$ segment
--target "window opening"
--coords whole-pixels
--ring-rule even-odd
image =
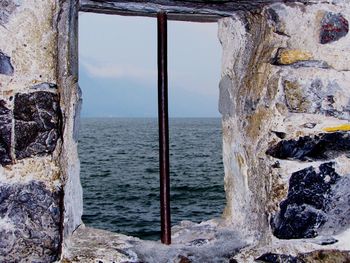
[[[88,139],[91,134],[89,135],[83,133],[83,136],[85,135],[85,139],[84,136],[80,141],[80,156],[82,167],[82,176],[84,191],[84,212],[83,221],[86,223],[94,225],[92,226],[96,226],[96,225],[93,221],[97,218],[96,217],[104,218],[104,216],[108,216],[112,217],[113,211],[115,211],[125,215],[124,218],[120,216],[118,218],[119,222],[114,221],[114,223],[119,223],[124,220],[126,222],[124,223],[130,222],[130,219],[126,219],[129,213],[127,210],[123,210],[118,202],[114,202],[113,200],[108,200],[108,198],[113,199],[113,195],[110,193],[103,193],[103,187],[100,192],[96,193],[95,198],[99,199],[103,197],[103,196],[107,197],[107,200],[102,201],[100,204],[96,204],[92,203],[94,202],[93,197],[91,197],[91,193],[89,193],[95,186],[94,184],[90,182],[90,185],[87,181],[83,181],[85,180],[83,173],[90,169],[91,169],[91,163],[87,163],[90,161],[84,160],[85,159],[86,151],[90,154],[90,158],[93,158],[92,157],[97,150],[100,153],[102,158],[100,158],[97,162],[101,162],[95,166],[94,169],[100,169],[99,173],[94,171],[95,175],[91,175],[97,177],[96,181],[97,180],[101,180],[101,181],[106,180],[105,176],[111,176],[113,175],[113,171],[107,167],[103,167],[105,161],[107,163],[112,161],[115,165],[116,164],[123,162],[123,159],[119,159],[120,156],[116,156],[112,154],[112,156],[107,156],[112,152],[111,148],[116,147],[119,142],[116,141],[114,136],[116,136],[116,134],[121,134],[116,132],[115,128],[113,131],[113,122],[116,122],[110,118],[104,120],[104,125],[110,126],[107,130],[103,128],[97,130],[97,133],[100,133],[102,137],[103,136],[107,137],[108,139],[104,146],[106,151],[107,152],[101,152],[101,150],[98,150],[93,146],[88,149],[84,148],[82,140],[84,140]],[[149,210],[154,210],[154,206],[159,206],[159,201],[154,202],[154,199],[159,199],[159,189],[155,191],[153,188],[153,193],[149,194],[149,196],[143,196],[142,191],[141,189],[139,197],[141,199],[152,199],[153,200],[148,200],[147,204],[143,207],[139,206],[140,211],[141,216],[137,218],[138,217],[134,217],[134,221],[135,220],[139,221],[139,226],[146,228],[147,223],[149,223],[149,221],[147,222],[143,221],[144,218],[149,216],[150,212]],[[149,154],[145,154],[147,155],[145,159],[146,163],[149,156],[153,163],[151,166],[153,168],[147,168],[149,172],[150,171],[154,174],[154,170],[158,170],[159,169],[156,164],[154,166],[154,161],[158,162],[158,155],[153,153],[156,151],[154,145],[149,145]],[[170,243],[170,233],[169,229],[170,225],[168,218],[166,222],[166,220],[164,220],[165,224],[162,224],[163,231],[162,238],[163,243]],[[128,195],[128,191],[133,188],[133,184],[136,181],[127,175],[125,176],[128,178],[126,179],[130,181],[124,185],[125,189],[121,188],[115,189],[116,192],[119,192],[123,191],[127,193],[125,194]],[[157,127],[154,126],[155,123],[149,120],[148,126],[152,128],[150,128],[151,132],[149,133],[153,134],[150,136],[154,142],[157,142]],[[162,15],[158,15],[158,27],[160,30],[158,31],[159,35],[158,39],[161,39],[162,35],[163,37],[165,36],[161,34],[162,28],[163,30],[165,29],[161,27],[161,23],[166,21],[165,16],[165,14],[160,14]],[[178,191],[181,187],[185,189],[187,184],[185,183],[178,187],[177,188],[176,184],[171,186],[175,188],[174,195],[172,195],[172,199],[176,198],[181,199],[181,195],[179,198],[179,191]],[[97,121],[92,120],[89,122],[85,123],[85,126],[89,126],[90,132],[94,129],[93,126],[99,126],[99,124],[95,122]],[[222,173],[221,173],[222,182],[223,181],[223,177],[223,170],[221,158],[220,157],[218,161],[218,159],[216,159],[218,164],[220,162],[219,166],[221,165],[220,169]],[[103,223],[97,224],[97,227],[98,227],[110,230],[110,227],[102,222]],[[223,182],[222,183],[221,181],[221,188],[222,195],[221,206],[225,205],[224,204]],[[98,71],[98,66],[96,70],[96,68],[94,68],[96,74],[104,75],[103,74],[103,73],[108,74],[102,70]],[[174,118],[173,122],[171,118],[170,123],[175,123],[174,128],[169,128],[172,130],[177,131],[177,130],[176,126],[177,122]],[[173,214],[177,214],[182,209],[178,207],[174,207],[173,212]],[[155,100],[157,98],[155,84],[153,87],[153,91],[152,95],[153,95]],[[81,83],[82,88],[83,92],[83,102],[85,99],[85,93],[84,91],[85,87],[84,87],[86,83]],[[158,228],[154,225],[152,225],[153,230],[155,230],[153,234],[154,235],[159,232]],[[194,186],[194,188],[188,187],[188,192],[193,196],[191,192],[196,190]],[[161,81],[162,77],[162,68],[161,66],[159,70],[160,71],[158,76]],[[106,215],[106,209],[102,210],[104,211],[98,211],[101,210],[101,206],[107,206],[108,210]],[[179,170],[175,168],[175,171],[171,171],[172,175],[175,179],[176,177],[176,170]],[[151,212],[151,216],[156,217],[159,221],[159,210],[158,213],[158,217],[155,215],[153,211]],[[187,123],[192,124],[198,122],[198,120],[191,120]],[[158,183],[159,186],[159,177],[156,177],[152,179],[155,179]],[[130,234],[135,235],[135,233],[129,231],[125,234]],[[95,143],[98,143],[96,138],[90,138],[90,140],[95,140]],[[86,67],[90,67],[90,71],[91,69],[91,65],[85,65],[85,70],[87,68]],[[95,212],[91,212],[91,208],[95,207]],[[139,172],[140,174],[144,173],[144,172],[141,168]],[[163,128],[166,132],[167,131],[166,124]],[[221,147],[218,147],[220,151],[219,157],[220,156],[221,157]],[[156,56],[154,56],[152,61],[156,61]],[[159,82],[163,85],[158,85],[164,87],[165,83]],[[157,106],[157,102],[153,101],[155,107]],[[195,214],[199,212],[197,211],[192,211],[193,213],[191,214]],[[134,131],[138,129],[140,129],[138,127],[134,127]],[[181,218],[191,220],[191,217],[187,218]],[[173,222],[175,224],[179,222],[176,220]],[[176,145],[176,143],[171,143],[172,146]],[[112,134],[107,133],[109,128],[109,132],[112,132]],[[146,237],[147,239],[147,235],[142,236],[141,234],[141,237]],[[132,88],[131,84],[129,88],[127,89],[132,89]],[[115,72],[111,72],[119,74],[116,70]],[[212,88],[214,89],[218,86],[216,84],[216,86]],[[186,177],[184,176],[183,180],[186,180]],[[168,214],[164,216],[166,217],[170,214],[167,212]],[[145,48],[143,51],[148,52]],[[175,155],[172,152],[171,150],[171,155]],[[147,180],[144,181],[150,180],[145,178],[145,176],[142,176]],[[165,70],[163,68],[163,70],[165,74],[166,68]],[[162,102],[166,102],[165,98]],[[208,158],[208,153],[207,155],[203,154]],[[183,175],[185,175],[186,171],[184,171]],[[153,199],[149,197],[153,195]],[[193,202],[199,201],[197,200],[193,200]],[[134,204],[130,203],[130,207]],[[125,231],[117,231],[119,232],[123,232],[125,233]],[[120,29],[125,31],[125,28]],[[97,93],[102,92],[102,90],[97,92]],[[141,134],[137,135],[142,137],[142,135]],[[145,185],[149,182],[144,182]],[[83,66],[84,66],[84,61],[82,62]],[[171,158],[170,165],[171,165],[172,160]],[[203,192],[203,194],[208,194],[205,192]],[[209,214],[211,212],[205,211]],[[85,106],[83,104],[83,110]],[[101,176],[100,179],[98,179],[99,176]],[[217,188],[217,185],[213,186]],[[169,192],[167,192],[167,195],[169,195]],[[222,206],[220,210],[221,212],[222,210]],[[189,59],[187,58],[181,58],[184,59]],[[165,76],[163,73],[163,77],[166,77]],[[169,92],[172,93],[171,89]],[[135,198],[134,194],[133,197],[131,198]],[[170,74],[170,79],[171,77],[171,72]],[[159,172],[156,172],[156,176],[157,174]],[[108,179],[106,183],[108,184]],[[125,200],[126,200],[127,203],[127,197]],[[145,207],[145,206],[149,206],[150,207]],[[164,40],[163,38],[163,42],[164,44]],[[170,133],[170,137],[172,136]],[[197,176],[201,176],[200,174]],[[164,55],[166,55],[166,52],[165,53]],[[142,123],[142,120],[138,120],[141,121]],[[210,61],[207,62],[210,63]],[[161,110],[160,113],[162,113]],[[120,125],[119,128],[121,128]],[[176,136],[173,137],[176,138]],[[166,159],[165,162],[167,162]],[[177,218],[177,216],[174,217]],[[82,41],[81,39],[80,42]],[[158,50],[159,51],[162,49]],[[96,72],[97,69],[97,74]],[[113,219],[112,222],[113,224]],[[168,229],[167,231],[165,230]]]

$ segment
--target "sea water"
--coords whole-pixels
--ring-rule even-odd
[[[81,164],[81,179],[83,188],[84,206],[83,222],[88,226],[94,227],[147,239],[159,240],[160,230],[158,136],[158,124],[157,119],[97,118],[82,118],[79,140],[79,156]],[[221,216],[225,205],[224,182],[224,170],[222,160],[222,137],[221,120],[217,118],[173,118],[169,122],[170,134],[171,220],[173,225],[183,220],[198,222]]]

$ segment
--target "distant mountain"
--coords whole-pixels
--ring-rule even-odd
[[[82,117],[157,117],[157,84],[141,84],[140,82],[127,79],[93,78],[81,66],[79,84],[82,90],[83,98]],[[169,85],[169,114],[173,117],[220,117],[217,109],[218,99],[213,96],[195,93],[185,89]]]

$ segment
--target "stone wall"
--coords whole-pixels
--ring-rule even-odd
[[[350,81],[349,64],[350,38],[349,34],[350,4],[345,2],[328,4],[309,5],[299,4],[272,4],[259,13],[237,13],[234,17],[221,20],[219,36],[223,47],[223,74],[220,86],[220,111],[223,115],[225,182],[228,203],[224,216],[248,238],[253,238],[266,245],[279,240],[295,240],[306,239],[310,242],[333,244],[339,243],[343,249],[350,250],[350,194],[348,190],[350,186],[349,131]]]
[[[71,7],[65,9],[61,1],[47,0],[43,1],[29,0],[24,1],[6,0],[0,2],[0,92],[0,237],[0,262],[51,262],[58,259],[62,245],[63,231],[67,233],[80,224],[82,201],[79,181],[74,182],[74,215],[69,211],[70,205],[64,206],[68,199],[72,203],[72,190],[65,189],[74,178],[74,173],[79,177],[79,163],[77,158],[73,159],[74,149],[73,145],[71,122],[75,111],[70,109],[70,102],[75,100],[74,93],[77,89],[73,84],[77,82],[77,75],[68,71],[62,72],[68,56],[62,53],[64,47],[69,45],[68,41],[58,49],[59,34],[63,27],[59,28],[61,20]],[[73,155],[67,154],[67,148],[73,149]],[[74,74],[75,78],[68,85],[67,82]],[[67,28],[72,25],[67,22]],[[74,221],[75,217],[80,219]]]

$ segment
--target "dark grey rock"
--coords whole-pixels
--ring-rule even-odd
[[[296,257],[290,255],[280,254],[271,253],[268,253],[264,254],[255,260],[257,261],[271,263],[304,263],[304,261]]]
[[[11,141],[12,121],[12,114],[11,110],[6,107],[6,103],[4,100],[0,100],[0,164],[3,165],[7,165],[12,163],[11,152]]]
[[[16,94],[14,102],[15,135],[15,154],[17,159],[21,159],[32,156],[52,153],[56,147],[57,141],[60,135],[60,126],[61,118],[58,95],[50,92],[42,91],[25,94]]]
[[[333,162],[320,164],[318,172],[312,166],[292,174],[289,182],[289,186],[287,198],[280,203],[280,210],[276,215],[272,217],[271,224],[272,229],[275,236],[282,239],[312,238],[317,236],[319,230],[329,219],[329,213],[332,208],[335,193],[332,187],[336,185],[341,178],[335,171]]]
[[[0,51],[0,74],[2,74],[12,76],[14,73],[14,69],[11,63],[11,58]]]
[[[283,132],[276,131],[272,131],[278,138],[283,139],[287,136],[287,134]]]
[[[350,227],[350,191],[349,193],[350,185],[350,179],[349,175],[347,176],[342,176],[336,184],[331,187],[332,196],[327,213],[327,221],[322,227],[319,232],[323,235],[326,236],[338,234],[344,231]]]
[[[321,44],[325,44],[333,42],[338,40],[343,37],[347,35],[349,30],[349,24],[347,20],[340,13],[336,14],[335,13],[327,12],[324,16],[321,22],[320,38],[320,42]]]
[[[192,241],[189,243],[189,246],[198,246],[198,247],[206,244],[210,242],[209,241],[208,239],[196,239]]]
[[[60,192],[52,192],[48,190],[42,182],[33,181],[27,184],[0,184],[0,219],[7,221],[7,224],[0,224],[0,262],[52,262],[58,259],[59,249],[61,240],[60,235],[61,220],[60,197]]]
[[[310,60],[306,61],[300,61],[296,62],[291,65],[294,68],[304,68],[302,67],[311,68],[316,68],[329,69],[330,67],[328,63],[324,61],[318,60]]]
[[[307,136],[301,137],[296,140],[295,139],[287,140],[282,140],[277,144],[269,148],[266,153],[267,154],[275,158],[282,159],[298,160],[303,161],[311,161],[326,160],[335,158],[341,155],[350,153],[350,133],[346,132],[335,132],[333,133],[322,133],[317,135],[311,136]]]
[[[53,83],[43,82],[44,83],[40,83],[33,86],[32,89],[39,90],[44,90],[57,89],[57,85]]]

